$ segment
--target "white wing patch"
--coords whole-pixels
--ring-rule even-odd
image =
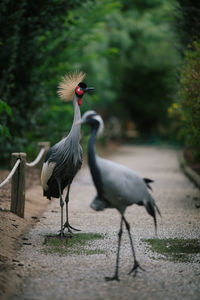
[[[47,190],[48,188],[48,187],[47,183],[51,176],[56,165],[56,163],[50,162],[51,163],[45,162],[43,165],[42,171],[41,174],[41,182],[44,190]]]

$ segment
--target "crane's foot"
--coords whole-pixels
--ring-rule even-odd
[[[120,281],[118,275],[116,274],[112,277],[104,277],[106,281],[112,281],[117,280],[115,281]]]
[[[66,222],[63,227],[63,231],[67,228],[69,233],[73,234],[72,230],[77,231],[82,231],[79,229],[77,229],[73,227],[67,222]]]
[[[66,238],[72,238],[73,234],[74,233],[70,232],[64,233],[64,229],[63,231],[59,230],[59,232],[57,236],[58,237],[61,239]]]
[[[137,261],[135,261],[133,267],[129,273],[127,274],[129,275],[133,273],[133,276],[136,277],[137,275],[138,269],[142,269],[140,270],[144,271],[146,270],[142,268]]]

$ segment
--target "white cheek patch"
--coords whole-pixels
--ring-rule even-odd
[[[103,133],[104,127],[104,123],[102,119],[99,115],[97,115],[93,118],[95,119],[99,122],[99,126],[97,134],[100,135]]]
[[[44,190],[47,190],[48,188],[48,187],[47,183],[51,176],[55,167],[56,163],[50,162],[52,163],[45,162],[43,165],[42,171],[41,174],[41,182]]]
[[[92,115],[96,115],[97,114],[96,111],[92,110],[88,110],[90,111],[87,111],[83,114],[82,119],[83,120],[85,121],[88,117],[88,116]]]

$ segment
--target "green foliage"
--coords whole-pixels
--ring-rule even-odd
[[[38,107],[42,106],[45,100],[45,96],[42,88],[40,67],[43,63],[45,59],[45,51],[42,53],[39,41],[42,34],[50,33],[53,40],[59,29],[61,30],[64,17],[67,9],[71,8],[69,1],[63,0],[26,1],[3,0],[0,4],[0,47],[1,51],[0,64],[0,75],[1,79],[0,86],[0,94],[3,99],[12,109],[13,113],[12,118],[5,117],[5,125],[9,130],[13,140],[9,140],[2,137],[0,141],[1,160],[4,162],[8,160],[12,151],[23,151],[27,143],[32,142],[29,138],[29,132],[34,130],[37,126],[35,117]]]
[[[48,102],[46,107],[39,115],[38,119],[45,120],[47,115],[56,117],[52,107],[61,105],[55,97],[55,92],[61,74],[73,69],[82,69],[87,72],[86,82],[95,87],[95,92],[92,96],[86,95],[83,101],[82,112],[88,109],[97,109],[106,119],[115,114],[120,120],[133,119],[139,131],[148,134],[159,127],[161,123],[167,122],[167,110],[175,89],[175,81],[176,67],[179,60],[176,49],[171,45],[175,39],[170,27],[171,17],[168,17],[173,8],[173,1],[166,3],[159,1],[143,1],[143,8],[139,5],[110,0],[111,1],[88,1],[84,3],[75,10],[69,12],[66,18],[65,29],[59,35],[56,42],[50,44],[48,57],[45,62],[45,68],[49,73],[44,85],[45,93],[48,97]],[[64,121],[57,113],[57,128],[51,117],[47,120],[52,123],[49,127],[51,141],[55,143],[56,137],[60,137],[59,126],[62,131],[68,130],[68,124],[71,125],[72,117],[68,112]],[[44,130],[40,130],[41,138],[45,136]],[[57,57],[56,52],[57,48],[61,50]],[[50,81],[52,86],[52,90],[48,90]],[[54,60],[51,59],[54,54]]]
[[[4,125],[5,119],[5,115],[9,117],[11,117],[12,113],[10,106],[6,103],[0,99],[0,115],[1,119],[0,128],[0,137],[2,136],[6,137],[9,137],[10,139],[10,133],[8,128]]]
[[[186,53],[185,59],[185,63],[182,69],[180,82],[179,95],[180,103],[181,107],[182,125],[182,134],[185,138],[185,142],[187,147],[191,148],[194,152],[195,157],[200,159],[200,43],[194,42],[191,48]]]
[[[170,26],[171,18],[168,17],[173,8],[172,1],[167,3],[162,1],[143,1],[139,4],[134,2],[128,7],[126,4],[126,10],[121,14],[114,15],[110,20],[110,25],[111,31],[110,40],[119,51],[117,56],[111,60],[115,85],[118,90],[117,100],[121,105],[118,107],[120,115],[124,110],[124,118],[131,118],[136,124],[138,130],[145,134],[149,134],[158,130],[160,124],[166,125],[167,121],[167,109],[175,89],[175,77],[177,64],[179,63],[179,57],[173,45],[175,38]]]
[[[176,9],[176,23],[175,28],[179,38],[181,45],[179,45],[179,49],[180,49],[183,55],[184,55],[185,49],[189,46],[187,45],[191,45],[194,40],[200,40],[200,24],[199,19],[200,21],[200,2],[197,0],[177,0]]]
[[[86,82],[89,86],[95,86],[95,93],[84,96],[81,110],[95,109],[101,113],[105,120],[114,115],[121,121],[132,119],[140,132],[150,134],[162,124],[166,125],[167,117],[167,109],[171,101],[175,86],[175,73],[179,58],[176,50],[172,45],[176,40],[171,28],[173,5],[175,0],[166,1],[156,0],[129,1],[113,0],[98,0],[72,1],[62,0],[26,1],[2,0],[0,6],[0,45],[1,49],[0,66],[0,74],[2,79],[0,83],[0,95],[13,110],[12,118],[6,116],[4,125],[8,128],[12,136],[10,140],[1,137],[0,144],[1,158],[3,162],[8,161],[11,151],[27,151],[29,156],[36,156],[36,145],[37,141],[49,140],[52,144],[56,142],[70,130],[73,118],[73,108],[72,103],[64,103],[58,97],[56,92],[59,81],[66,72],[76,69],[81,69],[87,73]]]
[[[190,155],[193,160],[199,160],[200,158],[200,106],[200,100],[199,96],[200,90],[200,43],[199,45],[200,37],[200,2],[195,0],[178,0],[175,13],[176,19],[176,29],[180,43],[178,48],[183,57],[183,62],[180,73],[180,81],[177,96],[177,100],[173,101],[178,105],[174,110],[171,106],[169,109],[171,120],[176,126],[179,136],[183,141]]]

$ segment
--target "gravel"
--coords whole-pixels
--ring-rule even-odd
[[[84,167],[79,173],[72,185],[71,190],[69,207],[70,221],[71,225],[82,230],[80,232],[92,232],[105,233],[105,238],[91,243],[90,248],[93,249],[97,248],[105,251],[105,254],[85,255],[72,255],[44,254],[44,235],[55,233],[59,230],[60,222],[60,215],[59,200],[56,199],[50,202],[47,211],[26,237],[30,244],[24,245],[16,258],[22,265],[24,272],[18,293],[8,299],[13,300],[38,300],[55,299],[64,300],[129,299],[200,299],[200,255],[196,255],[194,262],[184,263],[167,261],[158,255],[151,252],[146,244],[141,240],[155,237],[152,217],[147,214],[144,207],[133,206],[128,208],[126,212],[127,219],[130,223],[137,259],[145,271],[138,271],[137,278],[127,274],[132,269],[133,262],[128,237],[124,229],[121,252],[120,263],[119,282],[106,282],[103,277],[113,275],[115,265],[117,241],[117,233],[119,229],[120,216],[116,210],[111,209],[101,212],[92,211],[89,206],[95,194],[95,190],[92,184],[88,168]],[[113,154],[110,159],[132,168],[143,177],[151,178],[156,181],[152,184],[153,190],[153,195],[162,214],[162,218],[158,217],[158,238],[182,238],[187,239],[200,237],[199,229],[200,211],[195,205],[196,201],[200,198],[200,192],[185,176],[180,169],[177,157],[177,151],[166,147],[121,146]]]

